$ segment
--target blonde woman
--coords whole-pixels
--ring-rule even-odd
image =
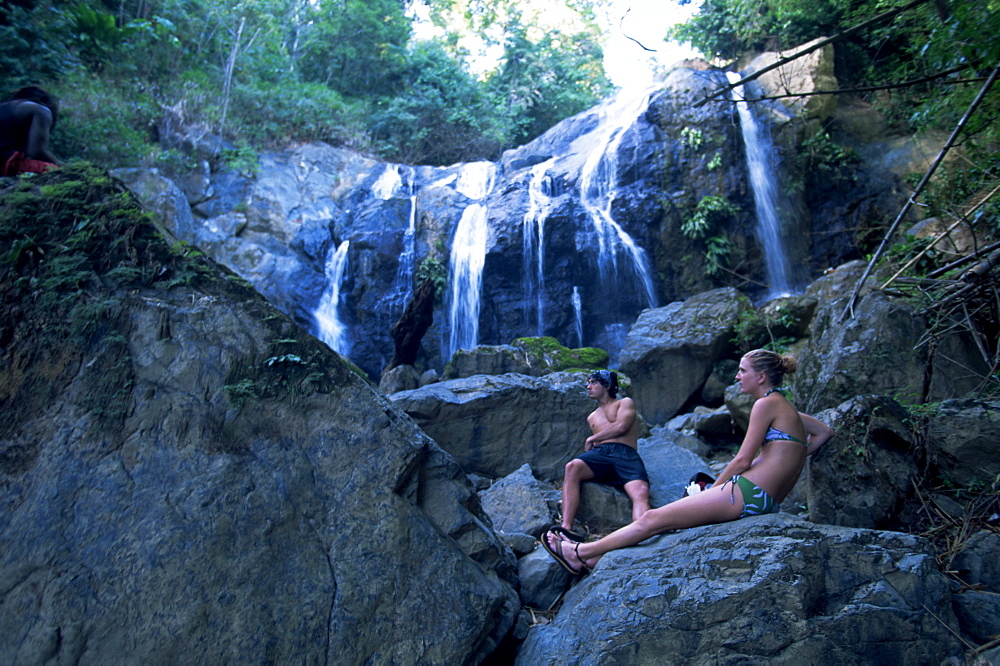
[[[776,512],[780,501],[786,497],[796,483],[807,455],[814,453],[833,435],[833,431],[817,419],[800,413],[785,397],[781,384],[785,375],[795,371],[796,359],[766,350],[753,350],[742,357],[736,377],[742,391],[756,398],[751,412],[747,431],[739,451],[712,486],[701,492],[649,511],[630,524],[597,541],[586,543],[571,539],[566,530],[552,529],[544,535],[542,543],[551,556],[572,574],[580,574],[590,570],[604,554],[616,549],[634,545],[648,538],[666,531],[731,521],[749,516]]]

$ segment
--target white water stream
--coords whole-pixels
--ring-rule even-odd
[[[743,100],[745,96],[744,87],[740,86],[733,90],[733,98],[737,104],[745,150],[746,162],[755,201],[757,222],[756,235],[765,256],[766,275],[771,297],[786,295],[793,291],[790,265],[782,236],[782,227],[779,212],[779,194],[775,177],[777,162],[772,142],[766,130],[756,118],[749,104]],[[731,83],[742,79],[738,72],[726,72]]]
[[[598,264],[603,284],[612,289],[627,279],[637,279],[647,307],[656,307],[656,295],[648,260],[645,252],[616,221],[612,214],[612,207],[618,193],[617,173],[618,167],[617,151],[625,133],[647,105],[651,90],[644,90],[637,94],[633,91],[620,93],[612,102],[602,108],[595,147],[590,153],[581,171],[580,182],[580,198],[593,224],[598,238],[599,248]],[[633,275],[621,275],[619,263],[619,254],[623,254]],[[607,298],[614,294],[605,294]]]
[[[340,354],[346,356],[349,352],[349,345],[346,333],[346,329],[340,319],[338,310],[339,306],[341,284],[347,267],[350,242],[345,240],[335,249],[331,246],[325,270],[327,286],[314,313],[318,328],[318,338]]]
[[[486,205],[479,203],[491,190],[496,172],[495,164],[488,162],[477,162],[464,165],[455,185],[455,189],[473,200],[463,211],[454,236],[449,265],[449,335],[444,357],[447,361],[458,349],[471,349],[478,344],[482,272],[485,262],[488,234],[488,210]]]
[[[552,158],[533,167],[529,187],[529,207],[523,219],[522,227],[525,297],[526,309],[533,305],[535,309],[535,336],[544,336],[545,322],[544,304],[545,290],[545,282],[544,269],[545,265],[544,240],[545,223],[551,209],[551,177],[546,174],[556,159]],[[531,322],[530,313],[525,312],[525,323]]]

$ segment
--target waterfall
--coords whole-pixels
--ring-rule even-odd
[[[455,189],[473,200],[463,211],[453,239],[449,269],[449,338],[444,359],[449,359],[458,349],[470,349],[478,345],[480,299],[482,273],[485,261],[488,232],[488,208],[479,201],[486,197],[492,187],[496,167],[490,162],[478,162],[464,165],[455,185]]]
[[[622,277],[619,273],[619,252],[625,253],[634,277],[641,284],[645,307],[656,307],[656,294],[646,253],[612,217],[612,206],[617,196],[618,148],[625,133],[647,105],[651,90],[647,89],[640,94],[619,94],[612,103],[602,108],[598,144],[590,153],[582,169],[580,179],[580,197],[597,234],[599,246],[598,264],[602,282],[609,291],[605,296],[615,298]]]
[[[389,164],[373,185],[372,188],[373,195],[382,200],[387,200],[393,197],[402,186],[402,181],[398,166]]]
[[[525,316],[525,324],[531,319],[527,311],[533,303],[535,307],[535,335],[540,336],[544,334],[545,325],[544,310],[544,232],[545,222],[551,209],[551,178],[546,173],[556,159],[555,158],[533,166],[529,186],[529,207],[524,217],[522,226],[525,296],[526,309]]]
[[[574,286],[571,300],[573,308],[574,314],[575,331],[577,338],[577,347],[583,347],[583,331],[582,308],[582,298],[580,294],[578,286]]]
[[[335,249],[331,247],[325,270],[327,286],[314,313],[314,317],[318,326],[318,332],[317,337],[333,349],[342,355],[347,355],[349,351],[345,325],[340,321],[338,311],[341,283],[347,266],[348,252],[350,242],[345,240]]]
[[[409,201],[408,224],[403,236],[403,247],[397,271],[393,295],[388,299],[403,308],[407,300],[412,294],[415,268],[416,210],[416,196],[413,184],[413,171],[410,167],[407,171],[408,197]],[[390,197],[383,197],[388,199],[403,187],[403,182],[401,178],[395,185]]]
[[[766,277],[772,297],[790,294],[793,290],[790,265],[783,240],[779,208],[780,200],[775,177],[777,160],[772,143],[766,129],[757,121],[749,104],[743,100],[745,96],[743,85],[733,89],[733,98],[737,104],[745,150],[746,162],[754,197],[757,218],[756,235],[765,259]],[[731,83],[742,79],[738,72],[726,72]]]

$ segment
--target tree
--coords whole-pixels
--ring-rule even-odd
[[[345,95],[354,96],[382,95],[391,93],[405,64],[407,44],[411,33],[410,20],[404,15],[401,3],[396,0],[319,0],[312,11],[310,26],[304,31],[299,59],[300,70],[306,80],[322,83]]]
[[[499,70],[488,79],[491,88],[498,99],[504,99],[507,115],[511,119],[512,139],[515,143],[522,143],[540,135],[563,119],[581,112],[595,105],[611,91],[612,86],[602,68],[603,53],[598,42],[598,34],[592,25],[575,34],[562,34],[558,32],[545,32],[533,42],[528,28],[515,18],[507,24],[503,59]]]

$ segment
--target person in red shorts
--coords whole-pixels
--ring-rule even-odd
[[[49,140],[58,116],[58,103],[48,92],[36,86],[29,86],[18,90],[6,101],[0,104],[0,176],[14,176],[24,172],[39,173],[58,166],[58,160],[50,153]]]

